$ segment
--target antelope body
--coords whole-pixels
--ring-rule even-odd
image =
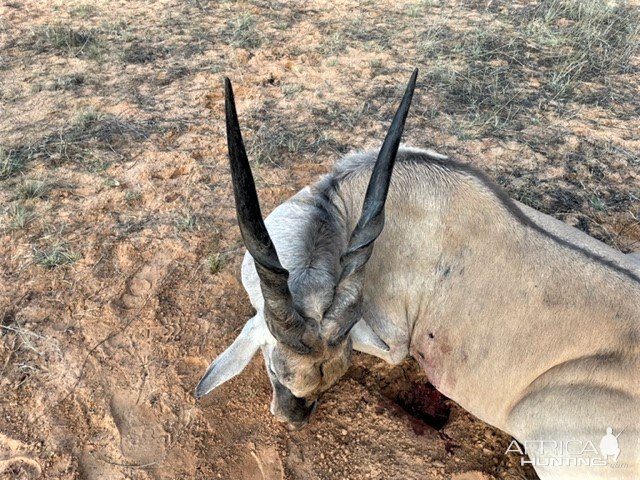
[[[523,444],[541,479],[640,478],[640,262],[553,218],[511,200],[480,171],[430,151],[398,147],[415,80],[415,73],[381,151],[348,155],[328,175],[275,209],[263,225],[237,122],[230,83],[227,87],[227,126],[239,221],[248,250],[242,265],[242,280],[256,313],[233,344],[212,363],[197,388],[200,397],[241,371],[260,348],[274,389],[271,412],[296,428],[306,424],[320,395],[346,372],[352,348],[397,364],[412,355],[438,390],[484,421],[507,432]],[[613,431],[618,456],[597,446],[610,444]]]

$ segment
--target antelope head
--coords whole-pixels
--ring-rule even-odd
[[[264,223],[237,116],[231,82],[225,78],[225,97],[227,139],[238,222],[244,243],[254,261],[265,306],[247,323],[233,344],[210,365],[196,388],[196,397],[201,397],[243,370],[258,350],[262,350],[273,391],[271,413],[294,428],[299,428],[306,424],[321,394],[338,381],[348,369],[353,347],[368,353],[390,349],[360,317],[365,266],[372,253],[374,244],[384,227],[384,209],[394,164],[417,77],[415,69],[377,158],[366,192],[360,217],[354,230],[344,235],[348,241],[339,253],[338,271],[319,289],[325,291],[321,311],[305,309],[305,298],[295,298],[301,290],[292,288],[290,272],[282,266],[278,254]]]

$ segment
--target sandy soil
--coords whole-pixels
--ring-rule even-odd
[[[581,20],[565,12],[548,25],[536,24],[546,3],[401,1],[359,2],[349,0],[297,2],[176,0],[103,2],[4,0],[0,5],[0,323],[0,479],[439,479],[472,480],[536,478],[504,452],[511,439],[436,394],[412,360],[394,368],[359,354],[347,376],[325,396],[308,428],[290,433],[268,411],[271,390],[259,357],[241,375],[197,403],[192,390],[209,362],[229,344],[253,312],[238,280],[242,249],[231,196],[223,128],[222,75],[232,78],[265,212],[327,170],[346,151],[378,145],[411,69],[423,69],[405,137],[407,144],[432,148],[482,167],[514,197],[582,229],[624,251],[640,250],[640,140],[637,31],[604,54],[593,45],[594,55],[581,63],[564,62],[581,43],[571,41]],[[623,10],[611,13],[617,32],[625,29]]]

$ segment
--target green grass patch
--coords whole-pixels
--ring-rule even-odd
[[[215,253],[211,252],[206,258],[205,262],[208,270],[210,274],[214,275],[220,272],[224,267],[226,263],[226,258],[220,253]]]

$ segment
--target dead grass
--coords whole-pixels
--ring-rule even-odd
[[[513,5],[495,22],[472,24],[461,32],[452,30],[446,18],[435,21],[418,34],[418,49],[428,63],[435,64],[429,67],[429,82],[441,96],[445,112],[454,116],[453,123],[461,126],[465,136],[515,136],[522,127],[535,119],[541,107],[564,113],[558,102],[580,101],[585,95],[585,89],[593,90],[593,83],[606,82],[608,76],[629,71],[631,58],[638,52],[638,39],[640,16],[637,10],[624,4],[613,5],[602,0],[589,0],[582,2],[567,0],[545,0],[534,6]]]
[[[86,84],[86,78],[84,74],[77,72],[79,73],[72,73],[63,75],[58,77],[52,82],[47,85],[47,90],[74,90]]]
[[[111,458],[113,439],[126,438],[109,414],[116,387],[133,393],[132,409],[153,407],[143,421],[159,415],[158,431],[172,434],[172,452],[186,461],[157,464],[158,475],[187,479],[197,465],[201,476],[231,478],[251,467],[243,458],[245,445],[276,445],[288,476],[361,478],[377,470],[397,478],[420,462],[425,480],[477,470],[497,478],[523,478],[520,466],[503,456],[504,446],[486,446],[488,426],[468,419],[459,409],[449,432],[462,447],[440,458],[447,444],[437,439],[417,443],[405,419],[381,416],[370,406],[386,400],[375,371],[349,370],[348,395],[334,390],[322,408],[324,453],[342,442],[341,429],[359,429],[365,456],[352,441],[351,461],[313,456],[317,439],[301,430],[295,450],[288,447],[288,434],[273,426],[268,413],[269,385],[254,364],[230,389],[262,400],[221,410],[217,400],[191,408],[190,396],[207,352],[222,352],[250,310],[238,278],[243,248],[236,222],[226,154],[221,76],[234,80],[241,121],[265,214],[295,190],[317,179],[347,150],[379,146],[411,69],[421,70],[404,141],[415,146],[432,148],[483,168],[515,198],[555,216],[624,251],[637,250],[640,231],[638,92],[637,10],[625,2],[549,0],[525,1],[294,2],[189,0],[170,4],[131,1],[114,10],[85,0],[43,2],[8,2],[0,20],[0,102],[7,115],[0,116],[0,217],[3,245],[0,278],[2,302],[0,353],[10,352],[10,362],[0,358],[0,385],[8,416],[0,416],[0,429],[32,445],[45,477],[73,478],[90,469],[103,478],[132,474],[131,468],[90,461],[93,454]],[[112,336],[126,321],[137,355],[127,353],[128,338]],[[72,452],[88,438],[104,439],[89,448],[89,457]],[[175,427],[183,414],[210,420],[191,422],[182,434]],[[429,450],[399,455],[396,440]],[[59,340],[65,359],[57,361],[47,339]],[[42,412],[42,424],[26,417],[32,411]],[[242,438],[219,431],[223,424]],[[46,432],[70,439],[61,443]],[[446,467],[432,466],[437,456]],[[351,394],[368,402],[350,402]]]
[[[574,79],[584,80],[607,71],[628,71],[630,58],[638,51],[638,35],[640,28],[638,11],[630,5],[623,3],[606,2],[602,0],[569,1],[565,0],[544,0],[532,15],[533,22],[528,24],[528,31],[539,33],[535,38],[539,47],[552,46],[569,52],[563,59],[558,55],[547,54],[561,65],[572,67]]]
[[[95,17],[101,13],[100,9],[94,5],[90,4],[82,4],[77,6],[70,9],[69,14],[73,17],[77,17],[83,19],[87,19]]]
[[[142,192],[141,192],[137,190],[129,190],[125,193],[124,198],[125,202],[130,206],[138,203],[142,200]]]
[[[582,140],[575,150],[556,156],[555,167],[561,167],[558,174],[544,178],[539,175],[543,165],[534,162],[528,168],[516,166],[498,171],[497,179],[511,196],[539,210],[565,220],[569,220],[577,227],[606,243],[612,244],[623,251],[631,251],[633,244],[629,244],[624,240],[618,240],[618,236],[611,229],[606,227],[601,214],[612,216],[619,215],[628,218],[632,224],[639,224],[638,219],[640,215],[640,188],[631,173],[637,170],[640,160],[638,152],[628,152],[612,142]]]
[[[0,148],[0,180],[4,180],[17,174],[23,170],[25,166],[25,162],[19,151],[8,149],[4,149]]]
[[[24,179],[18,186],[16,190],[16,198],[24,200],[44,198],[47,195],[53,186],[53,184],[47,181],[30,179]]]
[[[176,217],[174,222],[176,227],[179,231],[191,231],[195,230],[198,226],[198,216],[190,212],[183,212]]]
[[[22,230],[26,228],[35,218],[35,214],[32,209],[20,202],[13,202],[5,209],[5,227],[2,229],[7,232]]]
[[[272,102],[267,101],[258,108],[248,112],[247,131],[255,130],[247,140],[247,150],[250,159],[258,165],[270,164],[274,166],[282,166],[299,158],[305,154],[316,155],[320,153],[341,151],[345,148],[318,124],[299,122],[289,118],[281,113],[279,107]],[[297,95],[301,90],[293,86],[283,86],[285,95]]]
[[[251,7],[214,25],[210,22],[229,6],[194,1],[160,20],[159,28],[141,29],[129,20],[113,18],[99,20],[100,8],[80,3],[69,8],[70,21],[61,20],[38,27],[16,42],[40,55],[83,57],[101,64],[105,59],[148,69],[136,78],[126,78],[113,94],[133,99],[141,109],[157,112],[159,120],[140,121],[104,113],[96,106],[71,114],[65,128],[27,143],[6,146],[0,154],[0,179],[8,179],[28,170],[33,159],[55,167],[70,163],[98,173],[127,158],[133,144],[163,130],[162,112],[153,99],[154,89],[161,89],[205,71],[216,72],[225,68],[225,61],[205,60],[220,42],[237,49],[255,51],[270,44],[272,38],[289,43],[296,54],[320,52],[327,68],[348,69],[350,56],[377,51],[381,57],[366,61],[372,78],[370,90],[356,93],[364,99],[359,106],[346,106],[328,96],[312,104],[305,120],[292,119],[289,109],[305,110],[298,100],[309,95],[304,81],[275,83],[287,103],[283,109],[271,97],[249,114],[246,128],[248,150],[255,164],[284,167],[303,157],[323,159],[362,144],[358,138],[345,142],[341,135],[386,114],[388,100],[396,95],[397,81],[390,88],[388,79],[397,77],[400,67],[387,59],[402,51],[423,69],[423,86],[431,97],[420,113],[420,128],[429,127],[454,134],[460,142],[494,138],[517,141],[551,155],[548,136],[531,136],[529,127],[544,122],[542,111],[571,116],[571,102],[592,102],[619,108],[634,90],[625,91],[611,78],[633,69],[633,59],[638,51],[638,12],[624,2],[543,0],[535,4],[466,2],[454,8],[442,2],[423,0],[381,13],[369,2],[350,14],[330,19],[320,16],[315,24],[323,36],[320,45],[298,46],[289,32],[311,12],[282,2],[280,14],[275,16],[272,5],[257,1]],[[50,81],[34,83],[34,91],[69,92],[82,89],[83,96],[102,82],[90,68],[56,75]],[[520,191],[507,181],[512,194],[539,204],[546,191]],[[599,194],[585,203],[600,211],[611,206],[611,200]],[[126,204],[138,202],[134,194],[125,193]],[[465,9],[474,15],[457,21]],[[101,57],[86,55],[90,49],[101,52]],[[200,12],[197,18],[188,13],[192,6]]]
[[[280,123],[260,126],[248,143],[248,153],[253,161],[259,165],[269,163],[276,166],[282,166],[288,160],[307,153],[317,153],[325,149],[335,148],[336,142],[323,132],[311,126],[299,125],[284,125]]]
[[[144,140],[153,132],[176,128],[176,122],[155,121],[153,120],[142,122],[106,114],[92,107],[79,111],[71,117],[65,129],[61,131],[48,134],[32,143],[13,146],[0,151],[0,179],[10,178],[28,169],[29,164],[36,159],[52,166],[58,166],[64,163],[74,163],[92,171],[103,171],[110,163],[123,160],[132,140]]]
[[[93,29],[77,29],[68,25],[60,24],[50,24],[34,29],[32,35],[32,48],[40,53],[53,52],[64,55],[75,56],[94,53],[99,46],[97,32]]]
[[[76,262],[80,257],[80,255],[71,250],[69,247],[62,243],[57,243],[53,245],[42,249],[36,249],[34,252],[34,259],[36,263],[47,269],[51,269],[72,264]]]
[[[146,64],[155,62],[164,58],[167,54],[167,49],[161,45],[154,44],[152,43],[146,44],[139,41],[135,41],[123,50],[122,61],[131,64]]]
[[[247,49],[256,49],[262,44],[263,38],[257,27],[257,22],[255,17],[248,13],[244,13],[228,22],[223,34],[223,38],[230,44],[236,47]]]

